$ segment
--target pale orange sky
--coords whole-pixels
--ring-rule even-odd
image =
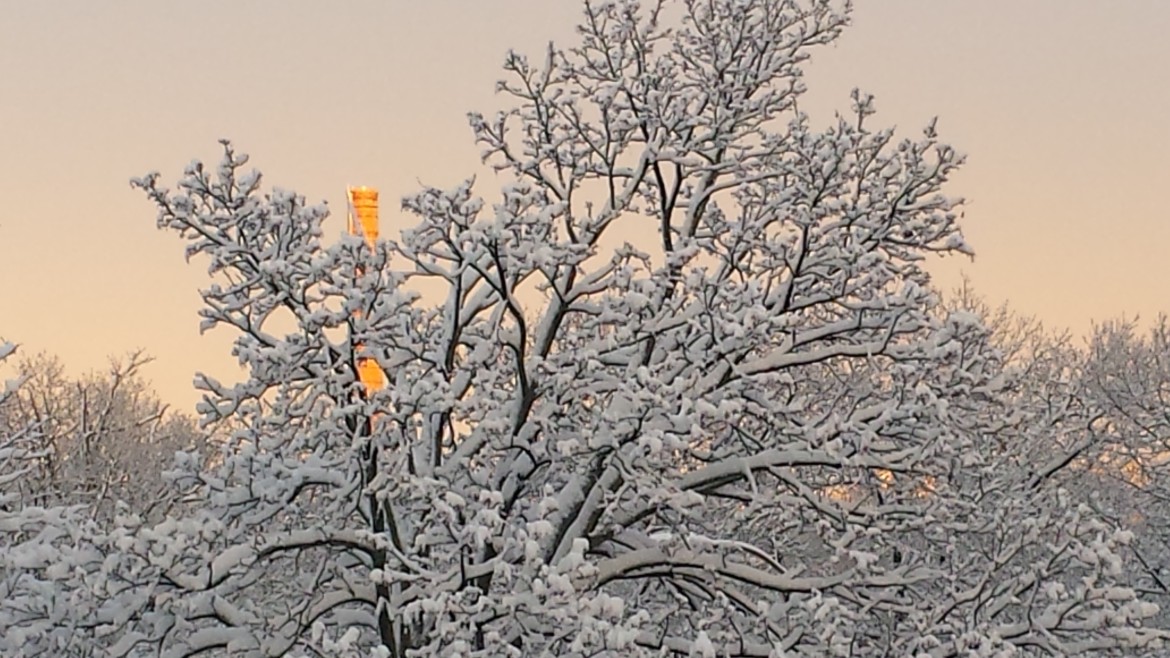
[[[170,181],[193,156],[214,161],[219,137],[230,137],[274,183],[343,209],[346,183],[376,186],[382,190],[384,234],[405,225],[396,201],[419,183],[449,185],[480,169],[464,113],[498,108],[492,89],[506,48],[537,54],[546,41],[570,39],[579,7],[577,0],[371,0],[331,3],[302,0],[211,0],[184,4],[162,0],[0,0],[0,337],[60,355],[74,373],[103,365],[107,356],[140,347],[158,357],[147,373],[165,398],[188,410],[197,398],[189,382],[197,369],[233,378],[227,335],[198,336],[197,288],[205,282],[203,267],[185,264],[179,239],[155,230],[153,207],[126,181],[151,169],[161,169]],[[1162,199],[1170,179],[1170,0],[859,0],[853,26],[833,48],[819,50],[807,70],[810,92],[803,106],[819,118],[848,107],[848,92],[855,85],[877,95],[880,122],[914,130],[938,114],[942,136],[970,156],[950,190],[971,200],[964,229],[979,254],[974,263],[954,260],[938,271],[941,283],[952,285],[964,271],[987,297],[1080,332],[1096,319],[1170,311],[1166,281],[1170,272],[1170,216]]]

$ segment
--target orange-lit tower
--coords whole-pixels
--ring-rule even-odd
[[[348,215],[348,232],[352,235],[362,235],[371,250],[374,250],[379,233],[378,204],[378,192],[375,188],[361,187],[347,187],[347,193],[349,210]],[[358,357],[357,362],[358,375],[367,396],[385,387],[387,377],[375,360],[367,357]],[[359,353],[363,349],[363,345],[359,344],[354,347]]]
[[[374,249],[379,233],[378,202],[378,190],[362,186],[360,187],[347,187],[347,193],[349,205],[348,230],[351,235],[362,235],[370,248]]]

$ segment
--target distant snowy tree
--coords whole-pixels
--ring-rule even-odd
[[[1014,470],[1027,476],[1037,491],[1055,487],[1066,502],[1119,530],[1120,542],[1107,560],[1113,570],[1122,570],[1115,582],[1161,608],[1155,617],[1145,619],[1145,626],[1170,630],[1170,522],[1164,507],[1170,496],[1170,325],[1163,317],[1144,335],[1130,321],[1112,321],[1096,327],[1083,347],[1065,334],[1050,334],[1034,319],[1023,318],[1003,308],[993,311],[966,290],[958,302],[980,314],[993,332],[993,339],[1011,366],[1010,402],[1017,427],[1033,435],[1022,442]],[[999,440],[1011,434],[1000,432]]]
[[[149,614],[142,614],[155,590],[155,570],[145,561],[121,549],[129,546],[142,521],[126,511],[108,520],[104,528],[94,520],[93,508],[80,496],[69,504],[41,494],[29,484],[42,482],[40,475],[54,448],[45,438],[46,427],[52,430],[51,418],[33,418],[23,425],[17,425],[25,377],[8,381],[0,391],[0,416],[6,421],[0,428],[0,655],[17,657],[100,657],[125,654],[130,645],[118,645],[124,633],[140,621],[153,621]],[[12,344],[0,344],[0,363],[9,358],[16,349]]]
[[[1100,432],[1103,414],[1085,393],[1083,382],[1084,351],[1074,348],[1067,335],[1051,334],[1036,320],[1015,315],[1004,307],[993,311],[966,289],[949,303],[980,317],[1002,366],[993,381],[1000,394],[981,405],[984,421],[977,426],[985,447],[964,455],[966,487],[963,496],[980,514],[965,516],[961,507],[947,519],[962,526],[955,538],[971,562],[982,563],[988,575],[972,581],[970,571],[960,579],[971,587],[956,591],[956,598],[976,605],[960,606],[953,612],[969,621],[998,622],[993,635],[1038,655],[1136,655],[1140,648],[1158,647],[1166,637],[1166,624],[1157,624],[1158,600],[1133,587],[1134,536],[1129,525],[1096,504],[1103,479],[1113,481],[1117,465],[1109,463],[1110,443]]]
[[[232,432],[212,470],[191,462],[182,480],[197,491],[198,511],[141,532],[128,550],[158,570],[157,588],[134,647],[157,647],[167,655],[464,657],[515,656],[859,656],[1064,655],[1147,646],[1161,634],[1142,625],[1156,610],[1120,584],[1126,533],[1088,506],[1076,506],[1036,450],[1057,417],[1018,388],[1022,380],[977,312],[942,307],[921,264],[927,254],[970,253],[958,229],[959,203],[941,190],[963,159],[928,126],[917,140],[872,127],[873,101],[855,91],[851,111],[820,131],[796,108],[808,49],[833,41],[847,22],[849,8],[818,0],[683,0],[667,3],[587,2],[578,42],[566,50],[550,46],[541,65],[510,53],[500,89],[514,104],[496,117],[470,116],[475,137],[503,184],[490,206],[469,181],[450,190],[427,188],[403,202],[418,225],[370,250],[359,237],[324,244],[321,227],[328,210],[286,190],[261,191],[261,178],[227,142],[219,166],[190,163],[173,192],[154,173],[135,181],[158,207],[158,225],[185,238],[188,255],[206,259],[214,282],[202,292],[204,327],[231,327],[247,380],[233,386],[201,375],[205,423],[227,422]],[[354,373],[362,357],[375,358],[388,375],[388,388],[366,397]]]
[[[107,373],[93,373],[77,378],[67,377],[61,360],[41,353],[20,361],[16,369],[23,382],[0,415],[0,425],[13,432],[23,427],[36,426],[37,458],[31,470],[20,481],[20,495],[28,502],[46,506],[84,504],[95,518],[105,521],[112,519],[118,501],[137,512],[160,518],[178,494],[162,474],[171,468],[177,451],[207,452],[204,439],[189,416],[168,411],[141,374],[141,368],[151,361],[138,351],[111,362]]]
[[[1128,550],[1132,559],[1127,572],[1131,586],[1163,609],[1156,621],[1159,627],[1170,629],[1170,449],[1170,320],[1160,317],[1146,333],[1140,332],[1134,322],[1116,321],[1101,325],[1094,330],[1078,371],[1079,395],[1095,419],[1086,429],[1083,444],[1093,448],[1079,455],[1075,486],[1088,504],[1134,534]]]

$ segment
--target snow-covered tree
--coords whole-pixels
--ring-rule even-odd
[[[1033,318],[1021,317],[1003,307],[993,310],[964,288],[949,304],[978,316],[1001,363],[994,381],[999,394],[968,414],[967,418],[985,417],[979,428],[985,448],[966,454],[964,499],[982,508],[981,515],[964,516],[961,508],[947,520],[964,526],[957,534],[969,557],[983,563],[989,574],[974,581],[957,598],[980,602],[966,610],[1001,623],[995,635],[1041,655],[1081,653],[1135,655],[1136,647],[1117,650],[1116,639],[1149,649],[1166,637],[1164,624],[1157,624],[1158,604],[1147,593],[1131,586],[1135,554],[1132,527],[1098,505],[1103,475],[1117,471],[1109,462],[1110,444],[1100,431],[1102,414],[1084,390],[1085,351],[1075,348],[1067,334],[1051,334]],[[1113,628],[1102,633],[1083,633],[1092,628]],[[1014,629],[1002,623],[1011,618],[1017,622]]]
[[[1170,326],[1163,317],[1144,335],[1132,321],[1111,321],[1096,327],[1083,347],[1066,334],[1050,334],[1036,319],[1023,318],[1003,308],[993,311],[966,289],[958,296],[960,305],[980,314],[993,333],[993,339],[1011,366],[1011,403],[1017,427],[1027,430],[1033,437],[1023,442],[1016,471],[1027,474],[1038,490],[1056,486],[1070,505],[1086,506],[1097,519],[1119,529],[1124,540],[1111,560],[1126,559],[1120,583],[1160,608],[1159,615],[1144,622],[1151,627],[1170,629],[1170,535],[1166,531],[1170,519],[1162,512],[1170,490],[1170,422],[1167,417],[1167,393],[1170,389]]]
[[[20,495],[28,502],[44,506],[84,504],[94,517],[109,522],[119,501],[137,512],[160,518],[178,494],[162,474],[171,468],[176,451],[207,452],[203,439],[189,416],[169,411],[142,376],[141,368],[151,361],[139,351],[111,361],[108,373],[92,373],[76,378],[67,377],[61,360],[41,353],[20,361],[16,370],[23,382],[0,416],[0,424],[13,433],[24,427],[35,426],[37,440],[35,467],[19,481]]]
[[[1094,448],[1078,457],[1077,486],[1087,503],[1135,534],[1129,548],[1132,560],[1128,573],[1131,585],[1163,608],[1157,622],[1162,627],[1170,627],[1170,509],[1166,509],[1170,496],[1170,320],[1159,318],[1147,332],[1140,332],[1133,321],[1113,321],[1095,328],[1078,369],[1078,392],[1086,408],[1091,410],[1095,422],[1087,426],[1083,444]]]
[[[326,208],[285,190],[261,191],[261,178],[227,142],[219,166],[189,165],[173,191],[154,173],[135,181],[158,207],[158,226],[181,235],[215,280],[203,292],[205,327],[230,327],[247,380],[232,385],[201,375],[204,421],[229,423],[232,432],[212,470],[189,467],[183,480],[200,492],[198,512],[141,532],[128,551],[145,556],[160,574],[147,625],[122,646],[159,647],[173,655],[472,656],[815,656],[1072,654],[1149,644],[1160,635],[1141,626],[1155,610],[1118,583],[1125,533],[1035,469],[1046,411],[1020,402],[1016,375],[977,313],[942,308],[921,263],[928,254],[971,253],[959,231],[960,201],[942,192],[962,157],[938,139],[933,122],[913,140],[873,126],[873,98],[855,91],[850,111],[820,129],[797,106],[808,51],[834,40],[848,21],[848,7],[821,0],[681,0],[661,3],[590,2],[572,48],[549,47],[541,65],[510,53],[500,88],[512,105],[496,116],[471,115],[471,128],[501,183],[490,204],[472,180],[448,190],[427,188],[402,203],[419,223],[370,250],[359,237],[323,242]],[[389,378],[386,389],[366,395],[355,376],[358,358],[375,358]]]
[[[155,592],[154,571],[148,562],[122,550],[142,523],[121,505],[122,515],[113,515],[102,528],[94,518],[94,509],[81,496],[67,504],[52,495],[42,495],[29,483],[44,483],[40,476],[54,448],[44,435],[47,426],[52,432],[53,418],[30,418],[25,425],[17,425],[26,377],[7,381],[0,391],[0,416],[7,421],[0,426],[0,655],[27,657],[100,657],[126,654],[117,643],[125,631],[140,620],[150,623],[152,616],[141,614]],[[0,343],[0,364],[16,351],[11,343]]]

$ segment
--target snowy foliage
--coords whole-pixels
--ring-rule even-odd
[[[135,532],[136,518],[120,515],[110,521],[105,533],[92,518],[99,505],[77,500],[71,506],[48,500],[56,492],[39,477],[52,451],[43,434],[51,419],[46,417],[18,427],[22,386],[28,384],[23,377],[6,382],[0,394],[0,415],[7,420],[0,430],[0,656],[105,656],[120,632],[149,600],[154,588],[140,578],[142,567],[119,551],[119,539]],[[12,344],[0,344],[0,362],[9,358],[16,349]]]
[[[928,126],[913,139],[873,126],[874,99],[855,91],[850,111],[821,129],[798,110],[802,63],[814,47],[832,42],[848,21],[848,9],[823,0],[680,0],[668,3],[588,2],[576,45],[549,49],[540,65],[510,53],[499,88],[512,107],[494,116],[470,115],[471,128],[500,184],[494,193],[470,180],[451,189],[425,188],[402,203],[418,223],[394,240],[322,239],[327,208],[281,188],[268,192],[229,142],[218,165],[191,162],[172,191],[153,173],[135,181],[157,207],[158,227],[179,234],[213,279],[203,291],[203,327],[234,330],[234,354],[249,376],[237,385],[200,375],[203,422],[228,434],[211,469],[187,457],[173,474],[189,505],[158,523],[120,517],[110,529],[61,518],[69,541],[14,537],[72,555],[66,587],[43,586],[40,606],[57,591],[77,592],[77,614],[103,630],[69,635],[68,627],[0,619],[0,627],[41,629],[12,645],[27,653],[74,636],[101,655],[370,656],[405,658],[573,657],[996,656],[1131,652],[1153,647],[1165,633],[1148,626],[1158,607],[1139,597],[1128,569],[1134,537],[1122,522],[1066,485],[1082,436],[1080,384],[1065,352],[1001,332],[974,303],[942,304],[922,266],[927,255],[971,253],[959,230],[961,202],[942,190],[963,159]],[[355,375],[359,358],[376,359],[390,385],[367,396]],[[22,565],[30,592],[51,577],[36,565]],[[116,619],[101,597],[122,582]]]
[[[1077,456],[1076,486],[1082,493],[1086,503],[1133,534],[1129,545],[1130,561],[1127,573],[1131,587],[1162,608],[1156,625],[1170,629],[1170,509],[1166,506],[1170,498],[1170,321],[1162,317],[1144,335],[1133,322],[1110,322],[1095,329],[1078,371],[1079,393],[1092,420],[1085,425],[1083,445],[1092,446]]]
[[[32,449],[38,456],[19,483],[19,494],[25,502],[44,506],[84,504],[94,517],[104,522],[111,521],[120,502],[135,512],[159,519],[175,501],[176,492],[162,474],[173,466],[175,453],[183,450],[207,455],[205,440],[188,416],[168,411],[139,372],[150,360],[138,351],[123,359],[112,360],[108,371],[75,378],[66,377],[61,360],[42,354],[20,360],[16,372],[23,382],[0,412],[0,428],[5,428],[10,435],[31,426],[36,428]]]
[[[1149,642],[1141,622],[1155,610],[1118,583],[1125,535],[1028,468],[1039,411],[1014,408],[1010,374],[976,314],[941,309],[920,263],[928,253],[969,252],[957,226],[959,203],[940,190],[962,159],[928,127],[915,141],[872,127],[873,99],[857,91],[851,112],[820,131],[797,108],[801,64],[811,47],[833,41],[848,17],[827,3],[716,1],[641,7],[629,2],[588,4],[576,47],[549,50],[540,67],[513,53],[500,89],[516,104],[495,117],[470,116],[475,136],[504,183],[490,206],[471,181],[449,190],[427,188],[403,202],[419,224],[371,251],[357,238],[322,243],[323,208],[287,191],[260,192],[260,177],[230,145],[214,169],[193,162],[173,193],[154,174],[136,182],[159,207],[158,224],[187,238],[189,256],[206,257],[216,282],[204,291],[204,324],[238,330],[234,352],[251,376],[235,386],[204,377],[206,419],[232,418],[237,426],[217,471],[191,474],[206,503],[176,559],[175,624],[164,640],[191,652],[222,645],[236,655],[369,653],[397,656],[644,655],[994,655],[1034,649],[1059,654]],[[366,399],[353,376],[359,356],[376,358],[391,386]],[[614,226],[655,226],[657,238],[611,246]]]

